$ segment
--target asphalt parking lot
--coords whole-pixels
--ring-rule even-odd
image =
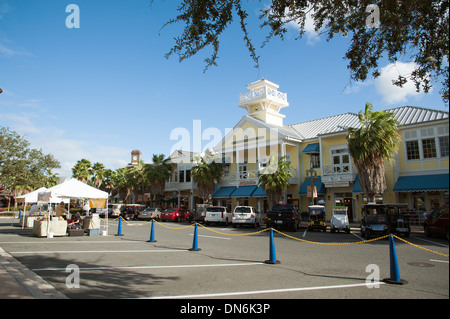
[[[149,242],[152,225],[141,220],[122,224],[122,236],[116,236],[118,221],[109,221],[109,236],[37,238],[31,234],[31,230],[12,226],[12,219],[0,219],[0,248],[26,269],[52,287],[63,296],[69,298],[100,299],[176,299],[185,301],[189,299],[245,299],[264,300],[270,304],[270,299],[449,299],[449,258],[438,254],[449,255],[448,243],[445,239],[424,237],[422,233],[413,233],[406,240],[412,244],[395,239],[395,247],[401,278],[407,282],[403,285],[386,284],[380,280],[390,277],[389,239],[382,239],[367,243],[360,243],[359,230],[353,228],[352,233],[308,232],[304,228],[295,233],[285,232],[290,238],[276,231],[273,237],[277,264],[264,263],[270,258],[270,232],[264,229],[236,228],[222,226],[198,227],[198,251],[193,251],[194,226],[186,223],[155,223],[153,236],[157,242]]]

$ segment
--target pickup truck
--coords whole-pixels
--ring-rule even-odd
[[[267,211],[266,216],[266,227],[269,228],[273,227],[278,228],[286,227],[295,232],[299,229],[301,220],[300,214],[298,212],[294,204],[275,204],[271,210]]]

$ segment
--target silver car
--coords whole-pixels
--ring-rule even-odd
[[[259,227],[262,219],[261,215],[254,207],[250,206],[236,206],[232,215],[232,225],[233,227],[237,227],[239,225],[250,225],[254,227],[254,228]]]
[[[146,209],[140,212],[138,216],[138,219],[150,220],[151,219],[160,220],[161,213],[161,209],[159,208],[146,208]]]

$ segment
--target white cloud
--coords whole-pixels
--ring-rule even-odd
[[[314,21],[315,20],[311,17],[314,13],[314,9],[313,11],[310,6],[307,10],[306,18],[304,28],[308,46],[309,45],[313,45],[320,41],[320,34],[319,32],[315,30]],[[290,21],[287,25],[287,26],[297,31],[301,30],[300,29],[299,20],[297,19],[298,20]],[[285,11],[286,17],[289,13],[288,7]]]
[[[416,92],[416,88],[413,82],[410,80],[405,84],[401,87],[392,84],[392,80],[397,80],[400,74],[408,79],[412,72],[418,65],[413,62],[406,63],[400,62],[396,63],[392,63],[382,68],[381,68],[379,77],[375,79],[375,85],[379,94],[383,95],[383,99],[386,103],[391,104],[406,102],[409,98],[414,97],[416,98],[421,96],[423,93]]]

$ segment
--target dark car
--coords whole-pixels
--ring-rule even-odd
[[[447,204],[435,210],[430,214],[427,217],[424,223],[424,227],[425,235],[430,237],[433,236],[439,236],[446,237],[449,241],[449,205]]]

